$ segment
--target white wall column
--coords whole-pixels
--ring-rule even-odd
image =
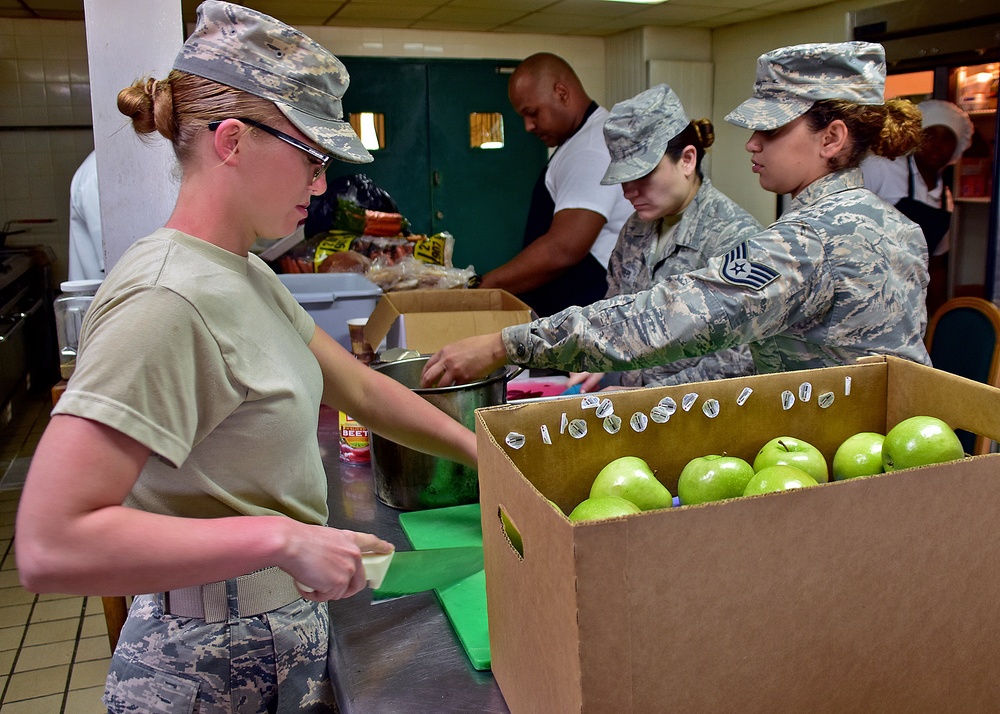
[[[108,272],[132,243],[163,225],[169,216],[177,196],[178,184],[173,171],[175,160],[170,144],[161,138],[151,143],[142,143],[131,127],[130,121],[117,110],[117,93],[140,77],[165,78],[184,39],[180,0],[143,0],[139,2],[84,0],[95,147],[97,155],[104,253]]]

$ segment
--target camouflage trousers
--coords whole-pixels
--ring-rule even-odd
[[[103,700],[111,714],[130,712],[176,714],[337,713],[327,665],[329,642],[329,613],[326,604],[300,600],[262,615],[241,618],[235,615],[235,597],[230,597],[229,621],[209,624],[200,619],[164,614],[161,594],[136,596],[114,653]]]

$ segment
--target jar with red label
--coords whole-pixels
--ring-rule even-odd
[[[349,415],[344,412],[339,412],[340,458],[342,462],[359,464],[370,462],[370,449],[368,429],[356,421]]]

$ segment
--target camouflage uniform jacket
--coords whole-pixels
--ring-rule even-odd
[[[927,248],[919,227],[865,188],[858,168],[826,174],[803,190],[780,219],[727,254],[710,260],[707,267],[692,273],[667,277],[646,291],[612,298],[587,307],[573,307],[534,323],[506,328],[502,334],[509,361],[516,364],[594,371],[644,368],[749,342],[758,373],[841,365],[871,354],[890,354],[927,365],[931,363],[922,340],[926,324]]]
[[[608,297],[645,291],[667,276],[692,272],[706,266],[710,258],[726,253],[762,229],[760,224],[748,213],[704,179],[657,261],[655,256],[662,220],[644,221],[634,213],[623,228],[609,264]],[[749,348],[742,346],[644,369],[620,373],[620,383],[627,387],[658,386],[754,374],[754,367]]]

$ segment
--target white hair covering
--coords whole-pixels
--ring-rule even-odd
[[[944,126],[948,128],[955,134],[957,141],[956,149],[949,163],[953,163],[958,160],[971,145],[973,130],[973,124],[966,112],[953,103],[948,101],[931,99],[919,103],[918,107],[923,114],[922,127],[927,128],[933,126]]]

